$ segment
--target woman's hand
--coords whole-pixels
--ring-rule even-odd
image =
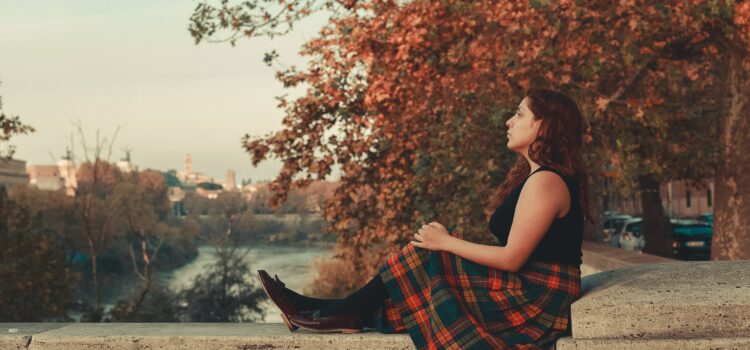
[[[452,237],[446,228],[441,224],[437,222],[431,222],[428,224],[424,225],[414,234],[414,238],[411,242],[414,246],[431,250],[441,251],[446,249],[446,243]]]

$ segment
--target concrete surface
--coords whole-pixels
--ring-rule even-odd
[[[68,324],[62,323],[0,323],[0,349],[26,349],[33,335],[50,330],[66,326]]]
[[[684,262],[643,265],[591,275],[582,279],[583,296],[572,305],[572,337],[577,341],[588,339],[639,339],[660,338],[679,339],[750,338],[750,260],[739,261]]]
[[[645,349],[662,350],[691,350],[695,349],[734,350],[745,350],[750,349],[750,338],[721,338],[699,339],[606,339],[584,340],[575,340],[569,337],[559,339],[556,345],[556,350],[641,350]]]
[[[188,323],[184,324],[166,323],[79,323],[60,328],[33,334],[28,349],[32,350],[43,349],[161,349],[165,350],[178,349],[238,349],[242,350],[261,349],[415,349],[407,334],[384,335],[373,331],[354,334],[343,334],[337,333],[325,334],[302,330],[289,332],[283,324],[270,323],[266,324],[258,323],[237,324],[227,323]]]

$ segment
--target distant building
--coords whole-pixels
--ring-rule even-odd
[[[172,209],[174,216],[183,216],[187,214],[185,209],[183,200],[185,196],[185,192],[181,188],[177,186],[169,186],[168,191],[168,198],[171,204]]]
[[[30,179],[29,184],[43,190],[48,190],[55,191],[64,188],[65,180],[60,173],[60,167],[56,165],[29,165],[25,167]]]
[[[185,157],[184,166],[184,171],[187,175],[188,174],[192,173],[192,158],[190,153],[186,153]]]
[[[713,180],[704,180],[705,187],[691,186],[687,181],[673,181],[660,185],[660,195],[665,213],[670,217],[676,218],[697,216],[701,214],[713,212],[714,206],[714,184]],[[614,211],[626,214],[635,215],[642,215],[642,208],[639,195],[625,196],[621,196],[615,193],[612,189],[612,183],[617,172],[604,172],[605,182],[605,211]]]
[[[320,206],[320,198],[321,196],[317,194],[312,194],[307,197],[306,204],[306,209],[312,212],[320,213],[322,212],[322,208]]]
[[[29,182],[29,177],[26,171],[26,166],[25,168],[26,161],[14,159],[7,159],[4,157],[0,157],[0,185],[10,188],[15,185],[27,185]]]
[[[696,216],[704,213],[713,212],[714,208],[714,180],[706,181],[706,188],[699,188],[696,186],[690,186],[686,181],[673,181],[661,186],[660,190],[666,212],[674,217],[679,217]]]
[[[76,173],[78,168],[72,160],[72,152],[68,149],[64,157],[54,165],[32,165],[26,166],[26,172],[30,179],[29,184],[43,190],[55,190],[64,189],[68,196],[74,196],[77,185]]]
[[[207,182],[203,182],[196,185],[195,190],[197,194],[210,199],[214,199],[218,198],[219,193],[223,192],[223,187],[218,184]]]
[[[227,170],[226,176],[225,180],[223,184],[224,189],[228,191],[235,191],[236,189],[236,175],[234,171],[230,169],[231,170]]]
[[[207,176],[201,173],[193,173],[192,158],[188,152],[185,156],[184,170],[177,173],[177,178],[182,182],[183,188],[187,190],[192,192],[197,184],[204,182],[213,182],[213,178]]]
[[[133,171],[132,165],[131,162],[130,151],[128,150],[126,151],[125,152],[125,157],[117,162],[116,165],[119,170],[123,173],[129,173]]]
[[[246,184],[248,185],[244,185],[241,189],[242,193],[242,197],[247,201],[249,201],[253,199],[257,194],[260,186],[257,184]]]

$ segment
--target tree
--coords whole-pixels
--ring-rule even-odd
[[[223,219],[222,224],[212,230],[208,241],[215,247],[216,263],[207,267],[203,274],[197,276],[192,287],[179,293],[179,298],[184,318],[192,322],[223,322],[254,321],[265,316],[260,304],[265,298],[265,294],[255,283],[250,283],[255,277],[250,266],[245,260],[250,249],[242,249],[240,244],[253,221],[252,214],[247,203],[238,192],[222,192],[217,199],[213,201],[214,209]]]
[[[0,319],[4,322],[37,322],[45,320],[65,320],[68,308],[72,301],[74,286],[78,276],[67,268],[65,261],[65,254],[54,238],[39,233],[39,222],[34,216],[27,203],[19,202],[9,199],[5,187],[0,185],[0,243],[0,282],[0,305]]]
[[[20,117],[16,116],[7,116],[3,111],[2,99],[0,96],[0,130],[3,130],[0,134],[0,157],[11,159],[15,152],[15,147],[9,143],[10,139],[13,135],[20,135],[35,132],[34,128],[21,122]]]
[[[647,250],[658,253],[669,250],[669,230],[651,230],[647,221],[656,221],[653,226],[659,226],[658,213],[662,211],[657,197],[652,195],[654,189],[658,189],[658,180],[685,179],[699,181],[715,172],[716,194],[716,218],[712,259],[740,259],[750,257],[750,222],[745,214],[750,210],[741,188],[750,188],[750,182],[741,180],[748,160],[737,148],[750,145],[747,99],[748,45],[750,6],[747,2],[721,1],[695,1],[688,4],[682,2],[649,4],[622,2],[615,6],[606,6],[604,2],[587,2],[582,6],[569,2],[538,6],[540,18],[551,19],[555,27],[559,26],[561,35],[553,36],[563,63],[583,68],[581,74],[591,74],[592,78],[571,76],[571,82],[597,95],[595,102],[594,122],[611,124],[616,128],[605,134],[607,140],[624,143],[616,133],[624,128],[622,122],[638,121],[645,127],[653,130],[653,138],[644,137],[638,140],[641,144],[634,161],[642,163],[633,174],[641,186],[644,214],[657,213],[657,220],[644,220],[644,231],[658,234],[647,245]],[[550,77],[564,82],[564,71]],[[671,138],[669,134],[680,134],[680,139]]]
[[[33,186],[14,186],[9,193],[9,198],[17,203],[21,203],[30,211],[30,215],[34,221],[36,232],[53,240],[61,248],[67,259],[66,264],[71,267],[72,263],[69,259],[73,258],[76,252],[82,251],[86,245],[81,244],[79,233],[81,229],[72,206],[73,199],[65,194],[64,190],[51,191],[39,189]]]
[[[196,277],[191,288],[182,291],[179,295],[182,307],[181,312],[189,322],[252,322],[264,317],[263,310],[260,306],[260,301],[266,298],[264,292],[253,283],[249,283],[255,278],[249,266],[244,260],[245,255],[229,255],[227,250],[221,250],[215,264],[207,267],[203,274]]]
[[[735,173],[728,177],[721,163],[750,164],[726,142],[747,144],[747,107],[742,97],[748,25],[748,3],[699,1],[658,4],[559,1],[522,3],[486,1],[405,2],[389,1],[340,1],[329,23],[302,49],[313,61],[302,71],[293,67],[276,74],[285,86],[307,85],[307,94],[291,102],[281,97],[279,106],[286,109],[283,130],[260,137],[245,136],[245,146],[255,165],[271,154],[284,160],[284,167],[271,185],[274,204],[283,201],[290,190],[326,177],[334,163],[342,164],[342,184],[324,210],[332,231],[348,249],[340,255],[355,264],[363,281],[373,268],[365,266],[361,255],[369,245],[385,243],[381,258],[409,239],[419,221],[434,219],[458,227],[470,241],[491,242],[486,227],[488,194],[512,163],[513,155],[502,150],[503,113],[514,107],[531,85],[559,89],[575,97],[590,120],[588,164],[597,173],[609,159],[619,160],[634,144],[619,133],[636,134],[647,129],[655,141],[628,154],[646,167],[623,173],[624,180],[637,183],[643,193],[685,172],[665,171],[658,159],[670,159],[669,165],[678,163],[682,153],[704,154],[679,167],[695,170],[714,155],[693,148],[702,130],[685,129],[685,139],[676,140],[666,136],[679,121],[696,117],[691,109],[731,112],[707,114],[726,130],[721,140],[716,184],[737,184],[733,191],[717,191],[717,220],[715,236],[715,258],[739,258],[748,252],[750,219],[737,216],[750,210],[740,188],[748,188]],[[233,31],[253,21],[252,9],[221,5],[213,19],[204,17],[203,35],[216,35],[217,29]],[[650,251],[663,252],[667,240],[663,214],[656,213],[648,244]],[[735,91],[730,103],[720,103],[722,91]],[[728,237],[733,242],[731,250],[721,248]],[[644,203],[655,201],[643,194]],[[198,42],[205,37],[192,32]],[[737,213],[727,217],[722,210]],[[676,152],[681,146],[689,152]]]
[[[148,170],[146,171],[137,171],[123,175],[123,181],[117,184],[113,196],[122,198],[123,205],[120,220],[129,240],[129,252],[134,271],[142,283],[140,290],[130,302],[121,302],[116,312],[118,320],[131,320],[145,300],[154,282],[154,269],[153,265],[157,258],[161,247],[170,232],[165,225],[159,225],[167,216],[169,212],[169,205],[167,197],[167,184],[161,173],[157,171]]]
[[[73,205],[75,214],[81,226],[81,238],[85,244],[91,267],[91,273],[93,302],[85,316],[85,320],[96,322],[101,320],[103,316],[103,310],[101,306],[98,267],[98,259],[101,254],[122,231],[116,223],[131,193],[115,196],[115,189],[123,180],[122,174],[115,164],[110,162],[112,150],[119,128],[115,132],[111,140],[101,136],[98,131],[93,147],[89,148],[87,144],[83,129],[80,123],[76,125],[79,135],[85,161],[76,168],[76,184]]]

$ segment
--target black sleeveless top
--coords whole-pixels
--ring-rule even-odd
[[[489,224],[490,231],[498,240],[501,246],[505,246],[507,243],[517,203],[523,186],[530,176],[539,171],[546,170],[554,172],[564,179],[570,193],[571,203],[568,213],[560,218],[555,218],[548,230],[532,253],[528,261],[556,262],[568,264],[580,265],[582,254],[581,248],[582,244],[584,219],[583,212],[579,200],[578,178],[569,178],[558,171],[549,167],[542,166],[529,175],[508,194],[492,215]]]

